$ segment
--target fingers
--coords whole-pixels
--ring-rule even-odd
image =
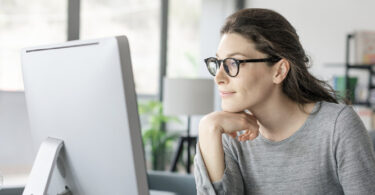
[[[255,130],[247,130],[246,132],[238,137],[238,140],[241,141],[253,140],[259,135],[259,131],[257,130],[253,131]]]
[[[232,132],[228,134],[230,135],[230,136],[235,139],[237,137],[237,133],[236,132]]]
[[[239,136],[238,139],[240,141],[254,140],[259,134],[259,124],[258,124],[256,119],[253,115],[246,113],[245,114],[247,121],[248,126],[247,129],[249,129],[245,131],[245,133]]]
[[[210,123],[214,123],[219,127],[222,129],[222,133],[225,133],[235,139],[237,136],[237,132],[246,129],[248,130],[243,134],[239,136],[238,137],[239,141],[251,140],[255,139],[258,135],[258,133],[259,125],[257,120],[254,115],[244,112],[234,113],[228,112],[222,111],[224,112],[219,112],[213,113],[210,115],[211,119]]]

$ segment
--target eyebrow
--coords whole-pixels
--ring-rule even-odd
[[[248,56],[242,53],[238,52],[232,52],[234,53],[229,53],[231,54],[227,55],[227,57],[231,57],[236,55],[240,55],[245,57],[249,57]],[[216,52],[216,57],[219,57],[217,53]]]

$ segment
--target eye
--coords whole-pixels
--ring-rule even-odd
[[[237,66],[236,59],[231,59],[229,60],[228,61],[228,65],[231,66],[236,67]]]

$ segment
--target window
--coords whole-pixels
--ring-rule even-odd
[[[201,6],[201,0],[192,0],[188,1],[178,0],[170,0],[169,17],[168,46],[168,64],[167,77],[197,77],[199,74],[199,66],[203,65],[203,62],[200,58],[200,28]]]
[[[82,0],[81,5],[81,39],[86,39],[120,35],[126,35],[129,40],[136,88],[138,94],[156,95],[158,91],[160,43],[160,1],[150,0]]]
[[[0,74],[0,90],[23,90],[23,85],[20,56],[20,49],[26,47],[59,42],[62,42],[66,40],[67,6],[67,0],[54,1],[44,0],[30,0],[26,1],[4,0],[0,2]]]

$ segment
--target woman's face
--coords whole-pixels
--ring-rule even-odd
[[[266,62],[259,62],[255,63],[241,63],[239,67],[239,74],[235,77],[231,77],[227,75],[222,65],[220,67],[215,77],[215,81],[218,87],[222,99],[221,104],[223,110],[230,112],[239,112],[247,109],[251,110],[255,106],[269,98],[276,85],[274,84],[272,79],[273,73],[272,67],[269,67]],[[240,60],[265,58],[270,57],[256,50],[253,42],[236,33],[230,33],[222,35],[217,52],[217,58],[221,60],[228,58],[235,58]]]

